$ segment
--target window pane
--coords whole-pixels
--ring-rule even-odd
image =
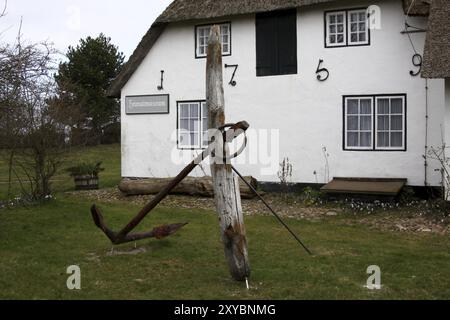
[[[372,114],[372,110],[371,105],[372,101],[369,99],[362,99],[364,100],[360,100],[361,108],[361,114]]]
[[[208,118],[208,111],[206,105],[207,104],[203,102],[202,104],[201,102],[202,113],[202,117],[204,118]]]
[[[378,130],[389,130],[389,116],[378,116]]]
[[[343,20],[344,15],[343,14],[339,14],[338,16],[337,14],[337,21],[338,23],[342,23],[344,19]]]
[[[364,23],[359,23],[359,31],[364,31],[365,33],[366,28],[366,24]]]
[[[391,116],[391,130],[403,130],[403,117],[399,115],[400,116]]]
[[[358,40],[357,33],[352,33],[351,36],[351,40],[349,41],[353,42],[357,42]]]
[[[190,132],[195,131],[196,127],[195,124],[196,120],[194,119],[190,119],[189,122],[189,130]]]
[[[339,43],[343,43],[344,41],[344,36],[341,34],[340,33],[337,37],[337,42]]]
[[[228,34],[228,29],[229,31],[228,25],[223,25],[225,26],[221,26],[221,34],[223,35]]]
[[[180,129],[184,130],[189,131],[189,120],[180,120]]]
[[[361,132],[360,135],[360,146],[363,147],[370,147],[371,145],[371,133],[369,132]]]
[[[359,146],[358,141],[358,133],[353,132],[349,132],[347,135],[347,145],[350,147],[357,147]]]
[[[190,135],[191,141],[190,139],[190,144],[193,146],[197,146],[198,144],[198,134],[192,133]]]
[[[190,117],[193,118],[199,118],[199,108],[198,104],[191,104],[190,107]]]
[[[336,33],[336,25],[330,25],[330,29],[329,27],[330,33]]]
[[[356,32],[357,30],[357,28],[358,24],[354,23],[352,23],[351,26],[350,31],[352,32]]]
[[[366,34],[364,33],[359,33],[359,42],[365,42],[366,40]]]
[[[181,106],[180,104],[181,116],[182,118],[186,118],[189,117],[189,105],[183,104]]]
[[[360,130],[371,130],[372,128],[372,117],[370,116],[361,116],[360,121]]]
[[[402,99],[391,99],[391,113],[396,114],[402,114],[403,112],[403,107],[402,109],[403,101]]]
[[[336,21],[336,17],[337,16],[333,15],[328,16],[330,17],[330,23],[335,23]]]
[[[359,21],[365,21],[366,19],[366,13],[364,12],[360,12],[359,15]]]
[[[358,130],[358,116],[348,116],[347,119],[347,130]]]
[[[402,147],[403,134],[400,132],[395,132],[391,133],[391,147]]]
[[[330,43],[334,44],[335,42],[336,44],[336,36],[335,35],[331,35],[330,38]]]
[[[223,44],[222,51],[224,53],[229,53],[229,48],[228,44]]]
[[[378,99],[378,114],[389,114],[389,99]]]
[[[183,146],[189,146],[190,144],[190,138],[189,133],[185,132],[181,132],[180,134],[180,138],[179,143]]]
[[[348,100],[347,101],[347,113],[350,114],[356,114],[360,113],[358,111],[359,100],[355,99],[350,99]]]
[[[379,132],[377,135],[377,146],[380,147],[389,147],[389,133],[387,132]]]
[[[337,31],[340,33],[343,33],[344,31],[344,25],[343,24],[339,24],[337,27]]]

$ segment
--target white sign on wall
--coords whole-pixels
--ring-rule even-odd
[[[144,95],[142,96],[127,96],[125,101],[126,107],[126,114],[130,115],[137,114],[169,114],[169,95]]]

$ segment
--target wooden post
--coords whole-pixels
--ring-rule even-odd
[[[250,275],[250,267],[249,263],[245,228],[241,202],[238,178],[234,174],[230,164],[222,161],[221,154],[226,154],[225,147],[222,139],[216,139],[215,152],[216,157],[212,157],[211,171],[213,179],[216,209],[219,216],[220,227],[225,249],[225,256],[227,260],[232,277],[238,281],[245,281]],[[208,45],[206,82],[206,92],[207,106],[209,113],[209,129],[215,129],[219,128],[225,124],[225,108],[223,84],[222,49],[221,44],[219,40],[220,30],[219,26],[213,26]]]

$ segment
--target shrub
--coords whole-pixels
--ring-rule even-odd
[[[72,167],[66,169],[67,173],[68,171],[72,177],[79,176],[87,176],[98,177],[99,173],[105,170],[101,166],[102,162],[97,162],[99,163],[81,163],[76,166]]]

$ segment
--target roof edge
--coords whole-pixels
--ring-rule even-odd
[[[124,66],[118,76],[114,79],[110,88],[107,93],[107,96],[113,98],[120,98],[122,88],[129,80],[145,58],[156,42],[165,29],[168,23],[156,21],[147,32],[142,39],[140,43]]]

